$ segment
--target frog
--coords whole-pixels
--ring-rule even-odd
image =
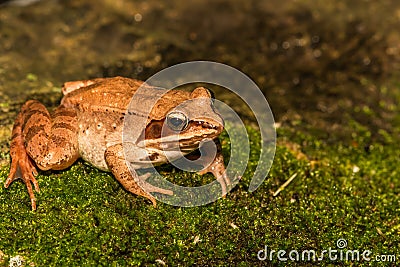
[[[203,87],[197,87],[192,91],[158,88],[136,79],[117,76],[65,82],[61,90],[63,94],[60,105],[51,112],[38,100],[29,100],[23,104],[13,126],[10,148],[11,163],[9,175],[4,184],[7,189],[15,180],[20,179],[25,183],[33,210],[37,210],[37,205],[34,190],[39,193],[40,189],[37,179],[38,169],[42,171],[63,170],[68,168],[80,158],[101,170],[111,172],[122,187],[132,194],[147,198],[156,207],[158,202],[152,193],[173,195],[173,191],[165,188],[160,188],[147,182],[148,175],[138,175],[139,170],[173,161],[177,158],[188,156],[194,151],[198,150],[204,140],[211,140],[218,146],[217,152],[209,162],[198,172],[199,174],[212,173],[221,186],[223,197],[232,183],[226,173],[219,137],[224,128],[224,122],[221,116],[215,109],[211,92]],[[126,128],[125,121],[129,121],[136,134],[128,140],[123,138],[123,133]],[[145,122],[136,126],[135,119],[127,120],[129,114],[133,114]],[[196,100],[195,104],[190,104],[176,110],[186,102]],[[132,109],[131,99],[135,96],[136,102]]]

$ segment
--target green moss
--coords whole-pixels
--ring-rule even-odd
[[[316,162],[312,164],[308,159],[297,159],[296,154],[284,145],[278,146],[275,161],[267,180],[252,194],[247,189],[255,164],[251,164],[239,185],[226,197],[206,206],[190,208],[179,208],[160,203],[156,209],[145,199],[126,193],[110,174],[101,172],[80,161],[67,171],[41,173],[38,178],[41,192],[36,194],[39,204],[37,212],[30,211],[30,204],[25,187],[21,182],[16,182],[8,189],[0,188],[0,233],[0,250],[5,254],[3,264],[16,255],[21,255],[27,263],[33,263],[37,266],[58,265],[134,265],[138,264],[149,265],[193,265],[258,265],[257,252],[267,246],[272,249],[298,250],[307,249],[321,250],[336,247],[336,240],[343,238],[347,240],[349,249],[370,249],[376,254],[389,254],[398,253],[395,248],[399,242],[400,224],[398,215],[400,210],[398,158],[400,151],[395,145],[385,145],[370,142],[367,150],[361,143],[367,135],[362,129],[357,131],[354,142],[329,145],[308,135],[285,128],[278,130],[278,138],[301,144],[303,152]],[[249,129],[252,147],[250,162],[257,162],[259,133],[255,130]],[[294,173],[299,174],[276,198],[271,195]],[[184,174],[167,166],[163,171],[173,176],[190,179],[193,174]],[[8,168],[2,168],[0,174],[2,181],[7,177]]]

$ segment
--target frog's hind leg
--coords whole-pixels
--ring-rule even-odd
[[[149,184],[144,181],[146,179],[140,179],[137,174],[134,170],[131,171],[127,165],[123,153],[123,147],[121,144],[117,144],[108,148],[105,153],[105,160],[109,168],[118,181],[123,185],[126,190],[134,194],[142,196],[148,198],[152,203],[155,208],[156,206],[156,199],[149,192],[155,192],[169,195],[173,195],[173,191],[156,187]]]
[[[24,121],[23,118],[23,113],[21,112],[17,117],[16,121],[15,121],[12,133],[12,138],[10,146],[10,153],[12,160],[9,174],[7,179],[4,185],[6,189],[15,179],[21,178],[26,185],[31,201],[32,210],[36,210],[36,202],[33,191],[31,182],[33,183],[35,190],[39,192],[39,187],[37,181],[34,177],[38,174],[32,159],[28,155],[25,148],[23,139],[22,134],[22,125]]]
[[[36,209],[36,203],[31,183],[33,183],[36,191],[39,191],[39,187],[35,177],[37,173],[35,165],[43,170],[55,169],[56,170],[63,169],[70,166],[78,157],[76,112],[62,106],[57,109],[52,118],[44,105],[35,100],[30,100],[23,105],[14,125],[10,149],[10,153],[12,160],[9,176],[5,183],[6,188],[16,179],[21,178],[26,185],[30,197],[33,211]]]

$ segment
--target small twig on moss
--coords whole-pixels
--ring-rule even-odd
[[[279,187],[277,191],[274,192],[273,197],[275,197],[289,185],[297,175],[299,173],[296,173],[294,174],[283,184]]]

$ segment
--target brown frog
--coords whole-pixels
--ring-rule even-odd
[[[31,201],[32,210],[36,210],[36,202],[32,186],[39,192],[38,181],[34,178],[37,174],[36,166],[42,170],[61,170],[69,167],[80,157],[99,169],[111,172],[127,191],[148,198],[156,207],[156,201],[151,192],[172,195],[172,191],[154,186],[146,182],[146,177],[140,177],[134,170],[148,167],[152,164],[160,164],[168,162],[197,149],[203,140],[212,139],[216,141],[223,128],[222,118],[214,111],[212,98],[209,91],[202,87],[195,88],[192,92],[154,88],[141,81],[119,77],[66,82],[62,89],[64,96],[59,107],[51,115],[44,105],[35,100],[27,101],[22,107],[13,127],[10,151],[12,160],[9,176],[5,183],[6,188],[16,179],[21,178],[26,185]],[[220,184],[224,196],[231,182],[226,174],[222,156],[219,150],[211,162],[201,170],[200,175],[211,171]],[[128,146],[124,146],[123,131],[126,114],[135,114],[138,118],[146,116],[144,126],[135,130],[136,134]],[[200,102],[178,108],[181,104],[197,98]],[[128,111],[128,106],[132,109],[131,98],[135,95],[136,102],[132,110]],[[155,92],[162,92],[161,97],[155,98]],[[138,88],[143,89],[137,95]],[[170,146],[173,142],[178,146]],[[175,153],[178,149],[182,153]],[[153,101],[154,105],[148,106]],[[136,129],[134,124],[131,128]]]

